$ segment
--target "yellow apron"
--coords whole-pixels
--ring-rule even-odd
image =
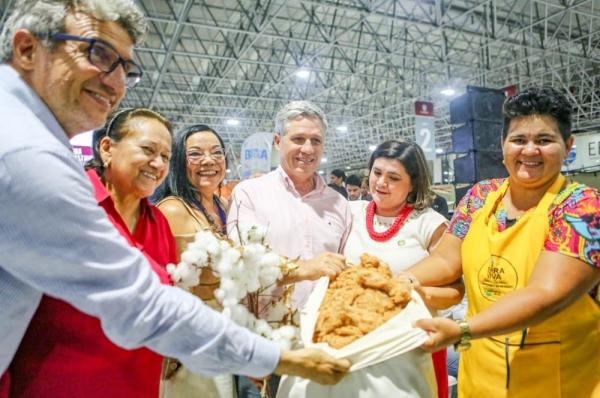
[[[471,349],[461,353],[459,373],[459,397],[488,398],[514,397],[533,398],[590,398],[600,383],[600,308],[587,293],[554,316],[537,325],[522,331],[473,341]],[[489,194],[482,209],[475,212],[470,228],[462,244],[463,271],[468,299],[468,317],[483,311],[504,295],[526,286],[530,275],[543,248],[544,241],[549,231],[548,210],[565,180],[560,174],[537,206],[527,212],[512,226],[499,233],[494,211],[508,189],[508,178],[496,192]]]

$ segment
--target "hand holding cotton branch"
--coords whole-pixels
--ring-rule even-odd
[[[297,314],[291,305],[291,296],[294,286],[284,286],[282,295],[274,295],[278,282],[294,271],[297,267],[296,263],[276,254],[265,244],[266,228],[259,226],[238,226],[241,245],[237,245],[225,238],[219,237],[209,231],[197,232],[195,239],[182,254],[180,263],[176,266],[171,264],[166,268],[177,286],[188,289],[199,284],[199,279],[202,268],[210,266],[213,271],[221,280],[219,288],[215,290],[215,298],[223,307],[223,314],[238,324],[278,343],[282,349],[290,349],[298,337]]]

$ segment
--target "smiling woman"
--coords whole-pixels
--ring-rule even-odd
[[[189,243],[193,241],[197,232],[204,229],[209,229],[218,234],[224,233],[226,226],[226,201],[216,194],[220,189],[227,167],[224,142],[214,130],[205,125],[198,124],[189,127],[178,133],[174,144],[170,174],[160,190],[157,206],[163,213],[167,219],[176,239],[178,257],[185,251]],[[233,377],[225,375],[211,379],[193,374],[174,361],[168,360],[162,378],[161,397],[200,396],[209,398],[218,397],[233,397]],[[211,268],[206,267],[201,274],[199,286],[194,287],[192,292],[210,306],[220,311],[221,309],[214,297],[214,290],[219,286],[220,280],[213,275]]]
[[[600,336],[600,311],[598,289],[600,278],[600,196],[596,190],[575,182],[569,183],[561,173],[561,166],[572,145],[571,124],[572,106],[565,94],[551,87],[533,87],[506,100],[503,110],[505,121],[502,139],[504,163],[509,173],[509,178],[482,181],[473,186],[458,204],[447,232],[434,253],[410,270],[423,285],[439,285],[463,275],[467,291],[469,319],[456,322],[446,319],[421,320],[416,324],[429,332],[431,338],[425,347],[432,348],[453,343],[461,351],[459,377],[459,395],[479,397],[501,396],[596,397],[600,388]]]
[[[148,349],[126,350],[115,345],[105,337],[99,320],[83,313],[63,301],[44,296],[9,370],[12,377],[11,397],[69,397],[74,395],[92,397],[121,396],[147,398],[158,396],[162,357]],[[170,124],[159,114],[147,109],[127,109],[117,113],[104,128],[94,132],[94,157],[87,165],[87,174],[93,187],[98,205],[104,209],[109,219],[129,244],[141,250],[162,282],[169,285],[170,279],[164,267],[176,260],[175,242],[165,218],[147,199],[167,175],[171,150]]]

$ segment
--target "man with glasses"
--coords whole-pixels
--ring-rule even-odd
[[[88,61],[102,72],[109,74],[113,72],[117,67],[122,66],[125,73],[126,79],[125,83],[128,88],[133,88],[141,80],[142,74],[141,67],[133,61],[122,58],[117,51],[111,44],[101,39],[84,37],[62,33],[50,33],[49,39],[56,42],[63,41],[77,41],[90,44],[86,49]]]
[[[80,1],[56,0],[18,0],[0,35],[0,116],[3,121],[0,143],[0,300],[0,375],[7,369],[43,293],[62,299],[84,312],[98,317],[107,336],[120,346],[132,348],[144,345],[157,352],[178,358],[191,370],[209,375],[227,372],[263,376],[273,371],[296,374],[325,383],[337,382],[348,369],[348,361],[338,361],[317,350],[280,351],[276,345],[235,325],[182,290],[160,284],[141,253],[130,248],[94,201],[91,187],[70,148],[69,138],[104,124],[108,114],[124,96],[126,85],[132,87],[141,78],[141,70],[133,61],[133,47],[140,39],[146,27],[141,13],[131,0]],[[0,393],[9,389],[10,375],[5,373],[0,386]],[[78,396],[76,392],[65,387],[65,396]]]

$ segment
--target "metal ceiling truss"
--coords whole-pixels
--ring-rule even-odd
[[[515,84],[522,89],[532,85],[548,84],[567,91],[575,107],[575,128],[586,130],[600,129],[600,0],[323,0],[319,1],[249,0],[138,0],[151,22],[147,41],[136,51],[145,73],[142,83],[128,93],[124,101],[125,106],[150,106],[164,113],[178,129],[193,123],[206,123],[221,133],[233,152],[238,152],[242,141],[251,133],[272,131],[274,114],[282,105],[292,100],[307,99],[322,107],[328,116],[330,127],[326,140],[327,168],[365,165],[368,155],[368,146],[389,138],[414,138],[413,103],[417,100],[434,101],[438,144],[446,150],[451,148],[447,97],[440,95],[441,88],[451,84],[461,92],[467,84],[496,88]],[[307,79],[298,78],[296,73],[301,67],[311,71]],[[237,126],[226,124],[231,117],[240,120]],[[348,127],[347,133],[336,130],[341,124]]]

